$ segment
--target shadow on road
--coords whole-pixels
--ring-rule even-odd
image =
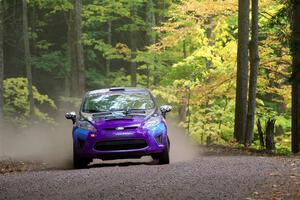
[[[132,166],[143,165],[158,165],[158,161],[152,160],[149,159],[147,162],[146,158],[143,158],[141,162],[140,158],[139,160],[127,160],[126,158],[126,161],[122,160],[110,161],[104,161],[106,162],[100,161],[100,163],[96,162],[95,163],[90,165],[88,168],[92,168],[109,167],[117,167],[115,166],[122,167]]]

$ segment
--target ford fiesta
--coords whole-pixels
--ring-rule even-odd
[[[169,154],[170,144],[167,132],[167,126],[164,119],[167,113],[171,111],[172,107],[167,105],[163,106],[159,109],[153,96],[148,90],[136,88],[111,88],[92,91],[87,93],[84,98],[78,115],[74,112],[66,113],[65,117],[73,122],[73,157],[74,168],[85,168],[93,159],[98,158],[104,160],[109,160],[127,158],[140,158],[149,154],[153,159],[158,160],[160,164],[169,164]]]

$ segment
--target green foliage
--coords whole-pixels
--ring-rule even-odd
[[[93,68],[88,68],[90,69],[87,69],[85,73],[86,73],[86,85],[90,88],[98,88],[103,85],[104,85],[104,77],[100,72]]]
[[[28,82],[26,78],[11,78],[4,80],[4,108],[5,116],[10,119],[14,123],[18,124],[19,123],[24,124],[31,117],[30,115],[28,97],[28,87],[27,89]],[[45,112],[41,111],[38,107],[45,106],[51,109],[56,109],[56,106],[53,100],[52,100],[46,95],[40,94],[37,89],[37,88],[33,86],[33,95],[35,103],[34,114],[34,119],[40,121],[50,123],[54,123],[54,120]]]
[[[62,52],[58,51],[54,51],[54,52],[47,53],[37,57],[33,57],[32,60],[32,62],[33,66],[46,72],[48,72],[54,75],[56,79],[57,78],[62,78],[66,76],[68,74],[70,66],[69,65],[66,57]]]
[[[29,1],[30,5],[34,6],[38,6],[40,8],[44,8],[49,9],[49,8],[51,9],[51,13],[54,13],[62,11],[67,11],[71,9],[73,9],[73,5],[71,0],[37,0],[31,0]]]
[[[121,71],[115,72],[110,74],[107,78],[108,79],[107,82],[110,82],[111,86],[119,86],[121,85],[125,87],[128,86],[126,87],[130,86],[130,77],[127,75],[126,74],[124,69],[119,70]]]
[[[189,128],[189,132],[196,142],[206,143],[206,138],[209,134],[216,143],[224,144],[233,142],[235,87],[237,36],[237,20],[235,9],[231,9],[234,15],[223,15],[230,5],[225,5],[230,1],[219,2],[201,1],[187,0],[182,4],[174,5],[170,20],[160,27],[156,28],[161,38],[158,44],[151,46],[149,52],[164,54],[168,52],[178,52],[177,61],[172,60],[172,66],[159,84],[163,86],[154,90],[154,94],[168,102],[175,104],[175,108],[189,107],[189,114],[182,124],[185,128]],[[260,50],[261,62],[258,84],[257,112],[256,119],[260,118],[263,122],[270,118],[275,118],[277,127],[281,127],[284,135],[276,135],[279,151],[289,151],[291,122],[290,110],[290,87],[287,80],[290,75],[289,65],[291,60],[286,41],[282,38],[288,38],[290,31],[286,16],[282,15],[285,5],[279,2],[266,0],[261,2],[261,14],[260,18],[261,36]],[[201,10],[209,6],[215,6],[215,11]],[[255,137],[254,146],[258,148],[258,137]],[[188,96],[186,89],[190,91]],[[271,17],[264,16],[269,14]]]
[[[61,96],[60,99],[59,99],[62,104],[67,105],[67,104],[72,106],[69,106],[75,109],[77,109],[81,106],[82,100],[82,98],[72,97],[67,97]]]
[[[173,105],[175,112],[186,109],[190,110],[188,115],[181,124],[188,129],[195,141],[205,143],[207,136],[211,136],[215,143],[232,144],[233,139],[237,42],[237,1],[231,0],[166,0],[162,1],[130,0],[89,0],[83,1],[82,18],[82,40],[84,47],[86,84],[87,90],[115,86],[130,86],[130,64],[134,61],[137,65],[137,85],[141,87],[150,87],[160,103],[168,103]],[[291,113],[291,88],[289,83],[291,60],[288,42],[291,34],[289,21],[287,0],[261,0],[260,5],[259,25],[260,29],[260,62],[258,86],[256,119],[261,119],[263,126],[265,121],[270,118],[275,118],[277,129],[282,131],[276,135],[276,140],[279,151],[287,151],[290,143]],[[49,73],[49,85],[63,83],[67,87],[72,84],[63,82],[72,80],[70,73],[71,66],[69,56],[67,29],[70,24],[70,17],[74,8],[73,1],[69,0],[29,0],[31,28],[30,32],[31,44],[34,48],[32,63],[37,72]],[[17,113],[22,121],[28,118],[28,111],[26,79],[6,79],[6,104],[5,109],[8,116],[12,117]],[[34,87],[36,107],[46,105],[54,109],[54,104],[47,96],[37,95],[38,91]],[[61,102],[78,106],[80,101],[69,97],[62,97]],[[13,38],[7,31],[5,38],[9,46],[12,41],[19,41],[21,37]],[[61,95],[62,91],[66,91],[70,88],[61,88],[61,91],[55,91],[53,86],[48,93]],[[6,19],[12,24],[6,23],[4,27],[8,28],[15,23],[7,14]],[[35,113],[41,118],[46,118],[43,113],[35,108]],[[254,146],[258,148],[259,144],[257,135],[255,135]],[[7,11],[11,11],[9,7],[14,7],[13,2],[7,1],[8,6]],[[42,85],[38,85],[44,92],[50,89]],[[110,72],[106,74],[107,64],[109,64]],[[34,81],[39,82],[38,77],[34,77]],[[18,60],[13,57],[5,60]],[[111,33],[108,30],[111,24]]]

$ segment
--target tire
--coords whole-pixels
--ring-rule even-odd
[[[168,139],[166,148],[165,148],[163,152],[159,154],[158,155],[159,164],[169,164],[170,162],[169,153],[170,145],[169,138],[166,139]]]
[[[76,169],[82,169],[86,168],[91,161],[91,159],[79,157],[77,153],[76,152],[75,145],[73,145],[73,168]]]
[[[159,158],[159,154],[152,154],[151,156],[153,160],[158,160]]]

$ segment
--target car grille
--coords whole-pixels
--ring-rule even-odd
[[[137,126],[129,126],[127,127],[122,127],[124,131],[125,130],[135,130],[139,127]],[[117,130],[118,127],[112,128],[111,128],[105,127],[107,128],[103,128],[103,130],[108,130],[109,131],[113,130]]]
[[[124,150],[139,149],[140,149],[144,148],[148,146],[145,140],[141,139],[130,139],[128,140],[119,140],[103,141],[99,141],[94,145],[94,149],[96,150],[103,151]]]

